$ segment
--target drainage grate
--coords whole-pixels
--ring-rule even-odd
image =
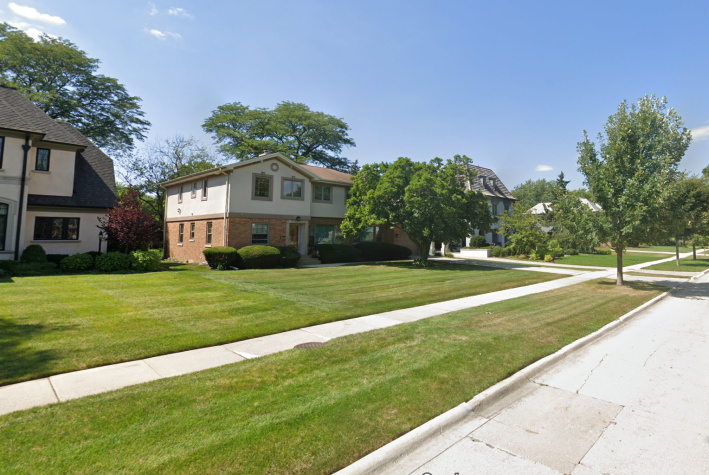
[[[294,347],[294,348],[307,349],[317,348],[321,347],[326,343],[318,342],[308,342],[306,343],[299,344]]]

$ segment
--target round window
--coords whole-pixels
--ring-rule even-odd
[[[270,167],[273,172],[277,172],[279,169],[279,165],[276,163],[272,163],[270,166]]]

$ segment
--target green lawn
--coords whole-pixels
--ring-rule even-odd
[[[91,274],[17,278],[0,282],[0,385],[68,371],[245,339],[316,324],[553,280],[563,276],[506,270],[478,266],[436,265],[428,269],[417,269],[407,264],[348,266],[344,267],[216,272],[197,266],[176,266],[174,270],[154,273],[111,275]]]
[[[474,397],[477,393],[565,345],[592,332],[659,294],[664,289],[637,283],[618,288],[612,281],[597,281],[453,313],[413,323],[336,339],[315,350],[294,350],[194,374],[126,388],[122,390],[12,414],[0,417],[0,466],[5,473],[145,473],[327,474],[343,467],[432,418]]]
[[[645,268],[651,270],[669,271],[690,272],[702,272],[708,268],[709,268],[709,257],[703,257],[698,254],[695,261],[691,257],[680,259],[680,266],[677,266],[676,261],[674,261],[658,264]]]
[[[609,255],[589,254],[581,254],[573,256],[565,256],[555,260],[558,264],[569,265],[579,265],[605,267],[616,267],[617,256],[614,254]],[[629,253],[623,254],[623,267],[667,258],[672,256],[661,254]]]
[[[675,246],[653,246],[649,245],[647,246],[643,246],[628,248],[631,250],[652,251],[669,252],[676,252]],[[679,250],[680,253],[689,252],[693,251],[691,247],[686,247],[680,246]]]

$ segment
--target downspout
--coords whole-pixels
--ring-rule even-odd
[[[20,245],[22,224],[22,219],[24,203],[25,188],[26,184],[27,164],[28,153],[31,148],[29,144],[29,134],[26,134],[25,139],[25,143],[23,146],[23,162],[20,186],[20,192],[17,223],[15,248],[14,253],[15,260],[19,260]]]
[[[163,259],[167,259],[168,257],[167,239],[168,235],[167,220],[168,196],[168,189],[161,186],[165,191],[165,201],[163,221]]]
[[[223,224],[223,246],[227,246],[228,242],[227,236],[228,232],[228,218],[229,212],[230,190],[230,178],[231,172],[225,173],[226,177],[226,182],[225,205]]]

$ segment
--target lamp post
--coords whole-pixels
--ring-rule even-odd
[[[98,253],[101,254],[101,243],[104,238],[104,234],[102,230],[99,233],[98,238],[99,240]]]

